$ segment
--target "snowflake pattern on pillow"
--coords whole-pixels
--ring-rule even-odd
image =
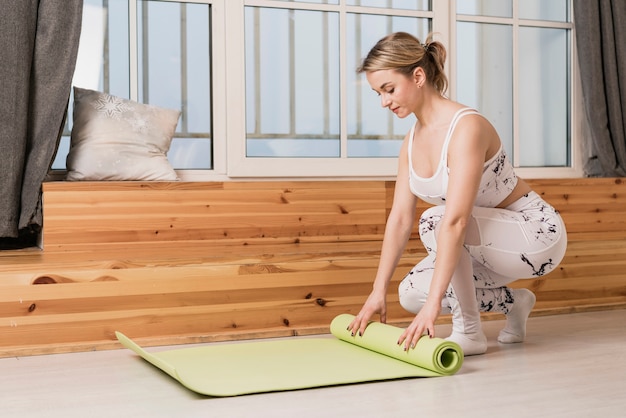
[[[104,93],[98,95],[96,100],[93,102],[91,104],[96,111],[100,114],[106,117],[113,119],[119,120],[123,114],[129,110],[129,106],[125,102],[123,99]]]

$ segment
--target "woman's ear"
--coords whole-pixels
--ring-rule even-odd
[[[418,66],[414,69],[413,74],[413,80],[418,87],[421,87],[426,81],[426,76],[424,71],[423,68]]]

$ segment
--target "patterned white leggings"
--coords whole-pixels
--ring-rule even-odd
[[[566,229],[559,213],[535,192],[531,192],[504,209],[477,207],[473,208],[471,225],[466,235],[465,248],[442,303],[442,312],[453,312],[453,325],[456,319],[466,324],[460,324],[461,332],[471,332],[473,326],[472,311],[508,313],[513,303],[513,295],[506,285],[518,279],[543,276],[553,270],[561,261],[565,253],[567,242]],[[429,292],[437,249],[436,239],[437,227],[444,215],[445,206],[435,206],[424,211],[419,221],[419,233],[428,255],[411,270],[399,285],[400,304],[408,311],[417,313],[425,302]]]

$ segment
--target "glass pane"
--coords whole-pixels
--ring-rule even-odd
[[[348,0],[346,5],[353,6],[359,6],[380,8],[412,10],[427,11],[431,10],[431,5],[429,0]]]
[[[210,6],[206,4],[193,4],[140,0],[137,5],[138,35],[138,75],[139,101],[162,107],[182,110],[175,136],[176,152],[169,154],[178,156],[175,160],[169,159],[175,169],[212,169],[211,153],[197,154],[197,146],[191,144],[207,142],[199,148],[211,149],[211,70],[209,53],[210,49]],[[191,143],[188,148],[184,145],[187,141]]]
[[[128,5],[127,0],[85,0],[83,8],[83,19],[77,60],[72,85],[92,90],[103,91],[119,97],[129,98],[130,85],[129,66],[129,48]],[[64,170],[66,166],[66,158],[69,151],[70,141],[70,134],[73,124],[72,116],[73,110],[73,92],[70,97],[66,124],[57,153],[51,167],[54,170]]]
[[[568,0],[524,0],[518,2],[519,6],[519,17],[522,19],[545,20],[565,22],[569,21],[569,12],[568,8],[569,2]]]
[[[245,13],[246,95],[247,157],[340,157],[339,48],[339,22],[337,13],[246,7]]]
[[[348,116],[348,157],[397,157],[404,136],[410,129],[415,120],[413,116],[403,119],[399,119],[388,109],[382,107],[380,99],[369,85],[364,74],[356,74],[356,68],[361,64],[363,59],[378,40],[392,32],[403,31],[413,34],[422,40],[428,35],[430,24],[429,19],[378,15],[356,14],[347,14],[347,55]]]
[[[185,169],[208,169],[212,168],[210,164],[213,160],[211,142],[205,138],[181,138],[175,137],[172,141],[168,154],[168,159],[173,167],[177,168],[181,167]]]
[[[519,39],[519,104],[520,144],[520,165],[528,167],[543,166],[567,166],[569,162],[569,125],[568,116],[569,100],[568,89],[569,83],[568,36],[567,30],[545,28],[521,27]]]
[[[483,16],[508,17],[512,17],[512,0],[457,0],[457,14],[461,14]]]
[[[477,109],[493,124],[499,134],[508,155],[513,158],[513,84],[512,27],[504,25],[457,22],[457,101]]]

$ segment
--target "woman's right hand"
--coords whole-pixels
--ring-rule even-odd
[[[358,333],[359,337],[363,335],[368,324],[369,324],[370,320],[375,314],[379,314],[381,323],[386,323],[386,296],[384,292],[379,292],[373,291],[369,296],[360,311],[349,325],[348,329],[353,336]]]

